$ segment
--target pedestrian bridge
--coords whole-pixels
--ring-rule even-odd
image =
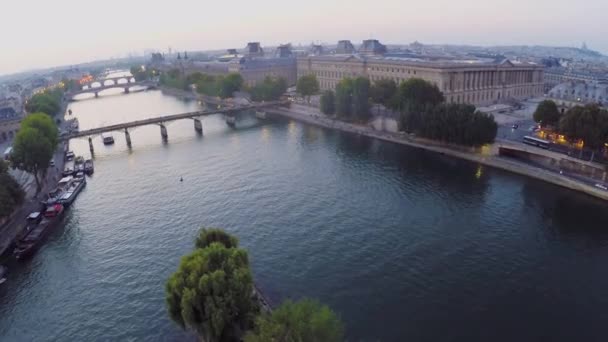
[[[61,137],[61,140],[66,141],[77,138],[88,137],[91,150],[93,150],[92,137],[115,131],[124,131],[127,143],[127,145],[131,145],[130,135],[128,129],[148,125],[160,125],[161,137],[166,141],[168,137],[167,130],[165,124],[172,121],[186,119],[192,119],[194,122],[194,127],[197,132],[202,134],[202,123],[199,118],[205,116],[219,114],[223,114],[227,116],[227,123],[234,126],[236,113],[252,110],[258,111],[261,109],[275,107],[289,104],[289,101],[271,101],[269,102],[257,103],[248,105],[232,106],[226,106],[222,108],[175,114],[140,120],[111,125],[70,133]]]

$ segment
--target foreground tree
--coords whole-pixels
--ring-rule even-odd
[[[538,106],[536,110],[533,115],[534,121],[538,123],[542,123],[542,125],[547,125],[556,126],[559,122],[561,115],[555,102],[551,100],[543,100]]]
[[[205,248],[209,247],[212,243],[219,243],[228,248],[238,248],[238,239],[221,229],[213,228],[202,228],[199,232],[199,234],[195,242],[195,247],[199,249]]]
[[[58,142],[58,135],[57,128],[51,117],[43,113],[35,113],[27,116],[21,123],[21,127],[15,138],[13,145],[13,150],[10,158],[13,167],[23,170],[33,175],[37,186],[37,194],[41,189],[41,180],[45,178],[50,161],[52,158]]]
[[[320,106],[321,112],[325,114],[326,115],[333,115],[335,112],[335,97],[334,92],[330,90],[325,90],[327,91],[324,91],[320,99]]]
[[[287,301],[283,303],[269,315],[260,316],[256,321],[256,329],[245,336],[245,342],[289,341],[298,342],[314,342],[318,341],[329,342],[338,342],[343,340],[343,326],[340,320],[330,308],[316,301],[310,300],[304,300],[297,302]]]
[[[259,308],[252,298],[253,282],[248,260],[247,252],[235,247],[229,248],[222,244],[228,241],[230,245],[237,242],[229,237],[226,241],[224,234],[219,234],[217,230],[203,230],[197,240],[197,245],[205,246],[182,258],[179,268],[168,280],[166,286],[166,301],[170,317],[184,329],[189,329],[197,333],[206,342],[223,341],[229,341],[238,338],[240,332],[249,328]]]
[[[303,97],[307,98],[307,102],[311,103],[310,102],[310,97],[315,94],[319,92],[319,84],[316,76],[311,74],[312,75],[305,75],[299,78],[296,84],[296,91]]]

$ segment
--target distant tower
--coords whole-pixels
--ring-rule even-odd
[[[586,42],[583,42],[582,45],[581,49],[584,50],[588,50],[588,48]]]
[[[170,47],[168,47],[168,55],[171,56],[172,52],[172,48]]]
[[[187,60],[188,58],[188,56],[187,51],[184,51],[184,59]]]
[[[178,52],[177,59],[180,60],[181,60],[181,56],[180,52]]]

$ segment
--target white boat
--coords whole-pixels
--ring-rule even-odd
[[[4,283],[7,279],[7,277],[8,269],[4,266],[0,265],[0,284]]]

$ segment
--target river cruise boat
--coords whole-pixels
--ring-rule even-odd
[[[31,256],[35,253],[42,244],[46,238],[59,223],[64,212],[64,207],[60,204],[55,204],[48,207],[44,213],[44,217],[40,223],[25,236],[17,242],[17,247],[14,249],[13,254],[18,260],[22,260]]]
[[[106,145],[113,145],[114,143],[114,139],[112,135],[103,136],[102,134],[103,144]]]
[[[94,164],[92,159],[89,159],[85,161],[84,165],[84,169],[85,173],[90,175],[94,173]]]
[[[84,176],[84,173],[80,172],[80,177],[76,176],[69,184],[64,190],[60,197],[57,199],[57,203],[61,204],[66,207],[70,206],[82,190],[86,185],[86,180]]]
[[[8,269],[4,266],[0,265],[0,284],[3,284],[7,279]]]

